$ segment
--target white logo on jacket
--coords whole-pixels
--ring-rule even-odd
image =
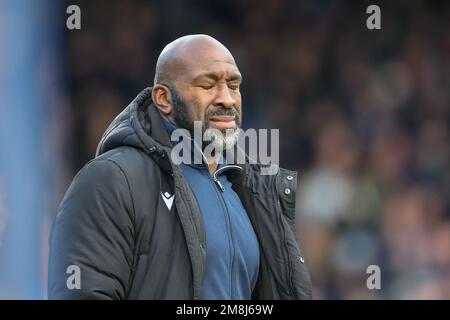
[[[175,194],[173,195],[169,195],[171,194],[167,192],[163,193],[161,192],[162,197],[165,203],[169,210],[170,211],[173,204]]]

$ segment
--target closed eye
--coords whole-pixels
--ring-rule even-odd
[[[215,86],[213,85],[200,85],[200,87],[206,90],[209,90],[213,88]]]
[[[239,85],[237,84],[228,84],[228,87],[233,90],[237,90],[239,87]]]

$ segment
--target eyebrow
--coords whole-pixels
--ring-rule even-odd
[[[216,73],[214,72],[208,72],[210,73],[205,73],[198,76],[193,79],[193,83],[194,82],[201,80],[203,78],[208,78],[213,80],[216,81],[220,80],[221,77]],[[228,81],[235,81],[237,80],[241,82],[242,81],[242,77],[240,74],[236,73],[235,73],[230,76],[230,77],[225,80]]]

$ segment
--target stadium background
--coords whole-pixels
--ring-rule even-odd
[[[280,165],[300,171],[297,208],[298,231],[312,275],[314,297],[318,299],[450,299],[450,3],[446,1],[280,1],[276,0],[224,1],[75,1],[68,3],[51,1],[1,0],[0,8],[0,299],[46,299],[47,237],[59,203],[73,176],[92,157],[101,134],[116,114],[129,103],[141,89],[151,84],[157,56],[165,44],[182,35],[193,33],[207,33],[226,45],[234,55],[244,79],[241,91],[243,95],[244,128],[280,128]],[[370,3],[381,6],[382,30],[366,29],[366,8]],[[81,9],[81,30],[66,30],[66,6],[76,3]],[[373,263],[381,268],[381,290],[368,290],[366,268]]]

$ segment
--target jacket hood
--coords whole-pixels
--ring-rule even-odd
[[[136,97],[112,122],[108,127],[102,137],[97,147],[96,157],[113,149],[124,146],[133,147],[141,150],[153,158],[160,167],[170,175],[173,171],[172,164],[170,157],[172,146],[169,135],[164,125],[162,117],[151,99],[152,87],[147,87],[139,93]],[[246,153],[236,145],[234,155],[237,156],[240,152],[245,160],[245,164],[239,164],[242,169],[248,169],[246,164],[252,163],[250,167],[257,172],[261,172],[262,168],[269,166],[264,165],[256,161],[250,162],[250,159]]]
[[[112,122],[108,127],[102,137],[98,145],[96,152],[96,157],[112,149],[124,146],[134,147],[143,151],[153,158],[161,168],[168,172],[172,171],[171,165],[168,159],[170,152],[171,144],[169,136],[163,124],[161,115],[152,101],[151,95],[152,91],[152,87],[147,87],[139,93],[136,97]]]

